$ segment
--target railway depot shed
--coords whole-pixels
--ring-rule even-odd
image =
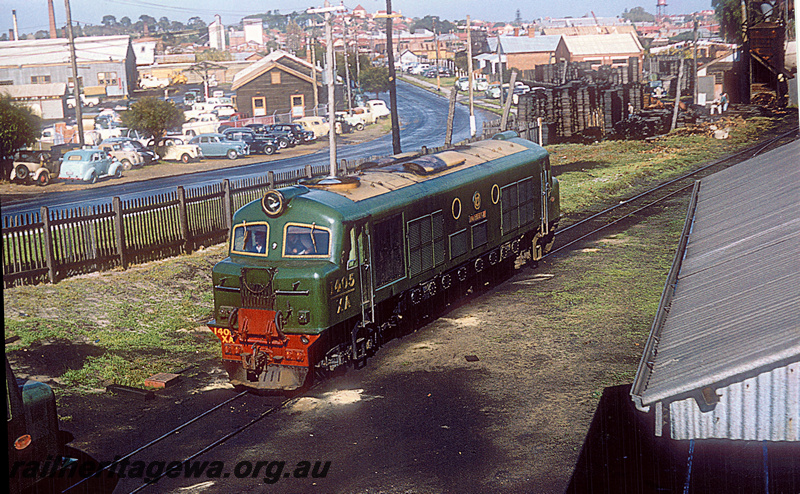
[[[800,155],[800,140],[782,147],[696,182],[681,241],[630,394],[639,411],[654,410],[656,437],[667,424],[672,440],[719,439],[746,441],[800,442],[800,168],[797,160]]]

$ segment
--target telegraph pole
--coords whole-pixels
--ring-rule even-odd
[[[335,95],[334,60],[331,13],[343,10],[343,6],[331,7],[330,2],[325,0],[324,7],[306,10],[309,13],[324,13],[325,17],[326,55],[326,71],[328,90],[328,109],[329,131],[330,163],[330,177],[336,177],[337,173],[336,152],[335,109]]]
[[[392,12],[391,0],[387,0],[386,28],[387,32],[387,51],[389,70],[389,84],[390,104],[392,128],[392,134],[393,154],[401,154],[401,147],[399,129],[399,122],[397,110],[396,79],[394,61],[392,31],[392,18],[396,16]]]
[[[75,47],[74,42],[74,37],[72,27],[71,12],[69,0],[65,0],[65,4],[67,25],[67,31],[74,85],[73,93],[75,98],[75,105],[79,142],[82,148],[85,144],[84,133],[82,118],[82,104],[80,83],[79,81]]]
[[[474,110],[473,88],[472,79],[473,75],[472,48],[471,39],[470,16],[466,16],[466,20],[468,51],[468,83],[469,97],[470,119],[470,136],[474,137],[477,131]],[[509,92],[513,89],[510,87]],[[501,93],[502,91],[502,84],[501,86]]]

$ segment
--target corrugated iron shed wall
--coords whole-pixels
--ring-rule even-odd
[[[800,157],[800,142],[795,142],[702,180],[695,215],[667,316],[662,326],[653,328],[648,345],[651,353],[642,359],[650,365],[641,366],[634,383],[634,398],[644,406],[657,403],[685,402],[674,409],[672,431],[681,430],[680,438],[709,437],[764,439],[787,435],[778,440],[797,440],[798,403],[786,404],[787,399],[797,400],[797,394],[780,393],[769,383],[785,380],[781,387],[797,390],[800,376],[794,363],[800,362]],[[706,431],[691,424],[707,423],[711,407],[719,424],[736,424],[735,413],[759,424],[771,424],[771,433],[737,431],[737,426],[715,428],[712,436]],[[737,393],[745,379],[748,393]],[[704,389],[710,400],[702,399]],[[781,420],[773,414],[780,410]]]

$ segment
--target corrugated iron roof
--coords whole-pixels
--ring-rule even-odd
[[[32,84],[0,86],[0,93],[8,94],[13,99],[57,98],[65,96],[67,91],[67,84],[63,82],[55,83]]]
[[[700,184],[691,232],[681,260],[679,251],[680,268],[674,290],[667,286],[664,297],[669,303],[663,325],[654,324],[632,391],[633,398],[642,406],[700,396],[704,388],[714,390],[773,370],[800,360],[800,165],[800,140],[703,179]]]
[[[70,52],[67,39],[63,38],[51,39],[27,40],[0,42],[0,67],[52,64],[65,64],[70,62]],[[75,46],[77,63],[116,61],[120,62],[125,60],[128,55],[128,48],[130,44],[130,37],[126,35],[119,36],[100,36],[75,38]]]
[[[625,33],[623,34],[581,35],[575,36],[564,36],[563,39],[571,55],[589,56],[594,55],[633,53],[642,53],[643,49],[635,34],[631,33]]]
[[[547,36],[546,35],[532,37],[522,36],[500,36],[499,40],[501,44],[503,52],[507,54],[522,53],[551,52],[555,51],[561,37],[560,35]],[[489,38],[490,49],[496,52],[497,39]]]

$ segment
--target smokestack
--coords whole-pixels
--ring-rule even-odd
[[[8,36],[9,36],[9,40],[13,41],[15,40],[14,31],[13,29],[9,29]]]
[[[13,26],[13,40],[19,40],[18,27],[17,21],[16,10],[12,10]]]
[[[57,39],[57,34],[55,18],[54,7],[53,0],[48,0],[49,25],[50,29],[50,39]]]

